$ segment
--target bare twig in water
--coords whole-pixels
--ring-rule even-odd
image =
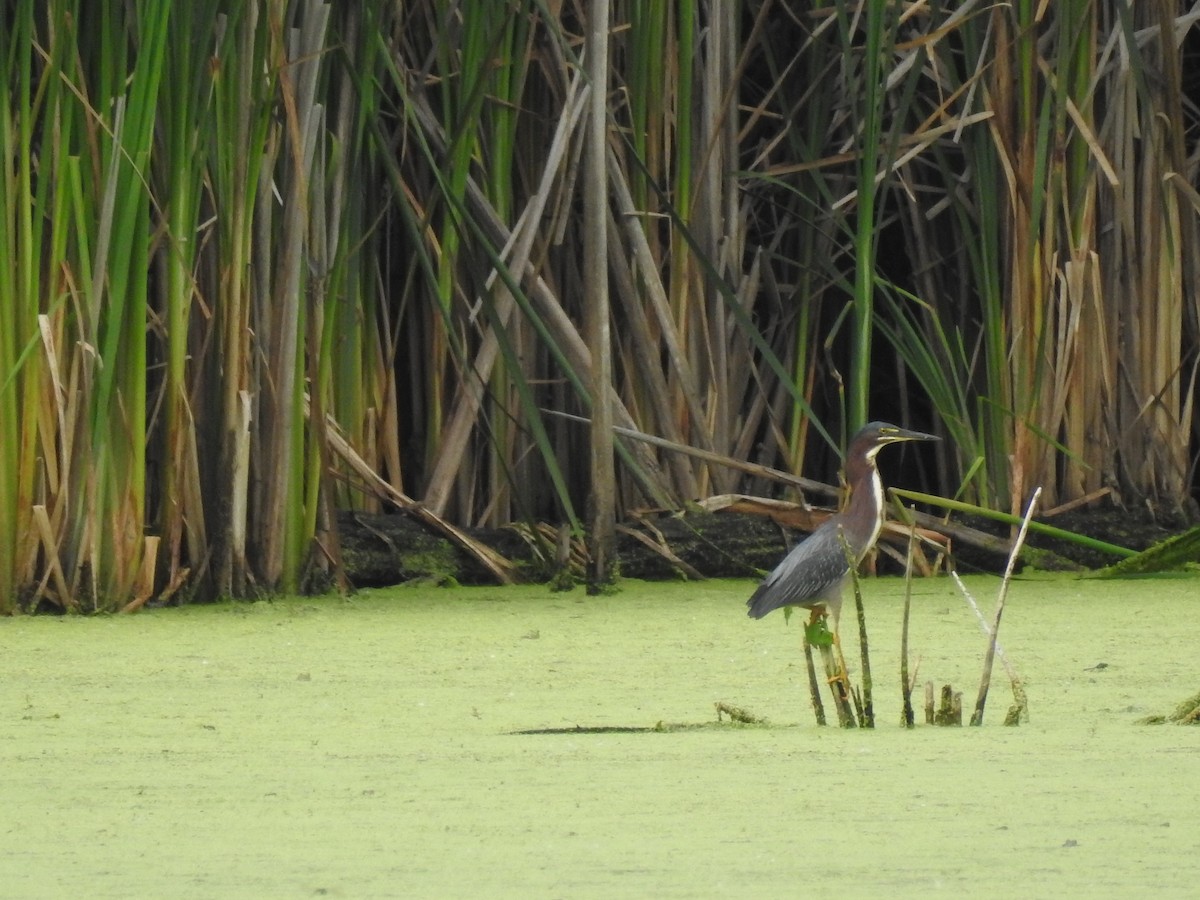
[[[1018,555],[1025,538],[1030,520],[1042,490],[1040,486],[1034,492],[1029,503],[1020,529],[1010,554],[998,596],[996,609],[990,635],[979,692],[970,724],[974,726],[982,725],[983,717],[998,640],[998,631],[1008,588]],[[1014,678],[1014,695],[1018,700],[1018,706],[1023,692],[1018,696],[1018,682]],[[1017,717],[1019,721],[1019,711]]]
[[[910,528],[905,570],[905,594],[902,623],[900,671],[902,698],[902,727],[914,728],[915,718],[911,698],[914,682],[910,681],[908,661],[908,648],[911,602],[912,578],[912,564],[916,527],[914,523]]]
[[[975,614],[982,632],[986,636],[991,637],[991,626],[983,614],[976,600],[967,588],[956,571],[952,569],[950,573],[968,605]],[[996,655],[1001,661],[1010,677],[1016,679],[1017,675],[1001,644],[997,641],[996,648]]]
[[[728,716],[732,721],[744,724],[766,724],[766,720],[745,709],[722,701],[714,702],[718,717],[718,722],[723,721],[723,716]]]
[[[820,695],[820,689],[810,644],[806,638],[803,641],[804,651],[809,683],[811,700],[816,721],[818,726],[825,726],[827,723],[822,701]]]

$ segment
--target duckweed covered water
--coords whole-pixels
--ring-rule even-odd
[[[0,620],[4,689],[0,697],[1,897],[781,897],[785,896],[1186,897],[1200,892],[1200,728],[1134,724],[1200,689],[1200,583],[1194,578],[1111,582],[1033,579],[1012,585],[1000,639],[1027,683],[1032,721],[1014,729],[1000,725],[1012,696],[998,664],[984,727],[899,729],[898,647],[902,581],[866,582],[878,729],[869,732],[814,726],[798,642],[800,618],[752,621],[743,614],[751,583],[629,584],[616,596],[596,598],[535,588],[375,591],[353,597],[155,611],[128,617]],[[963,689],[966,715],[973,706],[985,643],[972,615],[948,579],[916,582],[911,643],[921,677]],[[615,729],[715,723],[718,700],[744,708],[772,724],[640,733]],[[979,577],[967,583],[990,614],[998,581]],[[578,726],[597,733],[513,734]]]

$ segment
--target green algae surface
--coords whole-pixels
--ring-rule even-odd
[[[1017,728],[1001,726],[1011,695],[999,662],[983,727],[901,729],[897,654],[903,582],[865,581],[878,728],[867,731],[814,726],[799,642],[803,617],[746,618],[750,582],[626,584],[619,594],[595,598],[534,587],[372,590],[352,597],[163,610],[110,618],[17,618],[0,621],[4,689],[0,697],[1,897],[782,897],[787,896],[1194,897],[1200,883],[1200,727],[1136,725],[1200,689],[1200,580],[1184,578],[1102,582],[1055,578],[1013,583],[1001,628],[1000,642],[1026,682],[1031,720]],[[920,679],[954,684],[972,709],[986,642],[951,581],[916,581],[910,643]],[[717,723],[716,702],[748,711],[769,724]],[[989,614],[999,582],[978,577],[967,584]],[[858,641],[846,638],[852,670]]]

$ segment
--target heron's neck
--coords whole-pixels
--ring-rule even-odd
[[[862,545],[864,556],[866,551],[875,544],[882,527],[883,488],[880,476],[875,466],[870,465],[864,479],[862,471],[853,474],[847,471],[847,477],[851,484],[858,485],[851,490],[846,516],[850,521],[870,522],[868,538]]]

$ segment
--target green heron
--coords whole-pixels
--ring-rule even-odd
[[[845,461],[845,476],[851,492],[847,507],[827,520],[793,549],[766,578],[747,602],[750,617],[757,619],[780,607],[797,606],[812,610],[814,621],[820,617],[822,608],[828,613],[833,637],[836,642],[843,588],[849,574],[846,554],[838,536],[840,529],[857,562],[861,560],[877,541],[884,521],[883,488],[876,464],[876,454],[889,443],[918,440],[939,440],[936,436],[877,421],[868,424],[855,435],[848,448]]]

